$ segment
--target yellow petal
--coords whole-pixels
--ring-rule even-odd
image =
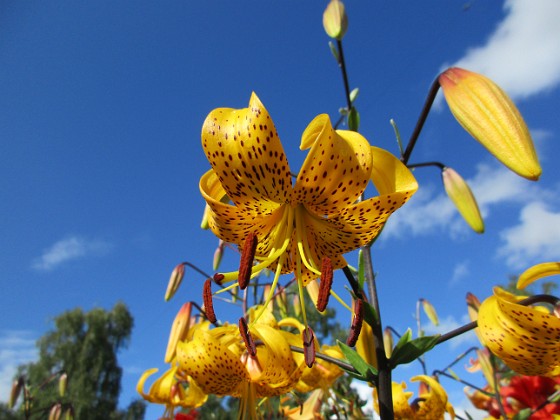
[[[302,147],[311,147],[298,175],[292,198],[292,204],[300,203],[305,205],[307,209],[322,217],[338,213],[344,208],[357,200],[366,187],[369,180],[372,168],[372,160],[370,147],[368,141],[358,133],[333,129],[328,115],[324,114],[318,116],[311,122],[302,135]]]
[[[192,304],[191,302],[187,302],[179,310],[174,320],[172,325],[165,357],[165,362],[170,363],[175,356],[175,352],[177,344],[180,340],[186,339],[190,324],[190,320]]]
[[[481,305],[478,316],[478,326],[480,334],[485,344],[495,355],[499,357],[512,369],[520,374],[531,375],[554,376],[560,373],[560,319],[537,308],[522,306],[517,303],[523,297],[514,296],[498,288],[494,288],[494,295],[485,300]]]
[[[240,396],[242,382],[249,381],[249,376],[244,366],[240,361],[241,351],[235,351],[216,336],[222,331],[226,334],[239,337],[239,333],[235,327],[216,327],[212,332],[201,330],[196,332],[191,341],[187,342],[180,342],[177,347],[177,360],[181,369],[194,379],[204,393],[208,394]]]
[[[439,81],[450,109],[454,116],[463,127],[467,131],[507,167],[521,176],[531,180],[537,180],[542,172],[529,131],[520,113],[506,93],[499,88],[495,83],[482,75],[459,68],[451,68],[440,74]]]
[[[411,382],[420,381],[428,385],[430,389],[428,393],[418,395],[423,400],[419,404],[419,408],[414,418],[419,419],[433,419],[444,418],[444,414],[447,410],[453,419],[455,417],[453,407],[448,402],[448,397],[446,392],[440,384],[432,377],[425,375],[419,375],[411,378]]]
[[[535,281],[548,276],[556,275],[560,274],[560,262],[546,262],[531,267],[525,271],[519,276],[516,287],[519,289],[523,289]]]
[[[445,190],[447,194],[463,218],[476,233],[484,233],[484,223],[477,203],[473,193],[466,182],[456,171],[451,168],[446,167],[442,172],[442,177]]]
[[[202,130],[202,145],[207,157],[229,198],[238,206],[249,214],[257,215],[270,214],[282,203],[290,200],[291,188],[291,178],[289,166],[272,120],[257,96],[253,92],[247,109],[218,108],[212,111],[205,120]]]
[[[392,195],[392,198],[398,201],[406,201],[410,196],[416,192],[418,188],[418,184],[411,171],[398,159],[386,150],[372,146],[373,167],[371,175],[371,179],[375,186],[380,196]]]
[[[377,360],[374,339],[374,337],[371,326],[366,322],[363,321],[361,331],[355,346],[356,350],[361,357],[369,364],[377,368]]]

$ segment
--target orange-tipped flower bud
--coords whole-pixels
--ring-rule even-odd
[[[60,403],[56,403],[58,404],[53,405],[50,410],[48,419],[51,420],[60,420],[62,412],[62,408]]]
[[[167,301],[172,298],[178,289],[183,279],[185,270],[185,265],[186,264],[182,263],[177,265],[171,274],[168,284],[164,299]]]
[[[420,301],[422,305],[424,312],[434,326],[438,326],[439,324],[437,313],[434,307],[430,302],[425,299],[421,298]]]
[[[182,305],[175,318],[172,325],[168,341],[168,344],[164,361],[170,364],[175,356],[176,349],[178,342],[186,339],[189,329],[191,317],[192,305],[191,301]]]
[[[67,380],[68,378],[66,373],[64,373],[60,375],[58,384],[59,390],[59,394],[62,398],[64,396],[67,388]]]
[[[323,14],[323,23],[324,29],[328,36],[338,40],[342,40],[348,28],[348,21],[344,5],[340,0],[331,0]]]
[[[465,180],[454,170],[451,168],[447,167],[442,170],[442,178],[445,190],[447,194],[463,218],[476,233],[484,233],[484,223],[476,200],[471,190]]]
[[[519,175],[531,180],[537,180],[542,172],[529,131],[520,113],[512,101],[503,90],[488,78],[479,74],[464,69],[453,67],[443,72],[438,79],[450,109],[457,120],[463,127],[468,132],[507,167]]]

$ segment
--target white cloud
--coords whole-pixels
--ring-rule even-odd
[[[360,381],[355,380],[351,382],[351,387],[356,390],[358,394],[361,399],[367,401],[363,408],[365,414],[371,415],[373,419],[379,419],[379,416],[375,413],[374,415],[373,404],[373,389],[367,383]]]
[[[451,279],[449,282],[449,286],[453,286],[461,282],[461,280],[468,276],[470,272],[469,263],[468,261],[464,261],[455,265]]]
[[[469,49],[463,58],[458,61],[454,65],[485,74],[497,83],[510,95],[515,98],[524,98],[556,87],[560,82],[560,18],[560,2],[556,0],[506,0],[504,7],[506,14],[504,19],[486,41],[485,45]]]
[[[102,255],[109,251],[113,246],[108,242],[101,240],[90,240],[77,236],[70,236],[55,243],[50,247],[44,251],[42,255],[34,260],[32,266],[35,270],[46,271],[51,270],[66,262],[91,255]]]
[[[534,202],[526,205],[521,211],[519,224],[503,231],[500,236],[504,243],[498,250],[498,255],[505,258],[508,265],[513,268],[518,269],[526,268],[530,264],[560,259],[560,212],[551,211],[546,205],[541,202]]]
[[[36,360],[37,358],[37,350],[35,344],[35,340],[30,331],[10,330],[0,331],[0,401],[7,402],[9,397],[13,379],[18,366]]]

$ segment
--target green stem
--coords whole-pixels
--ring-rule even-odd
[[[350,99],[350,93],[348,77],[345,62],[341,40],[337,40],[337,46],[339,54],[339,61],[338,63],[342,73],[346,99],[348,111],[350,111],[352,107],[352,103]]]

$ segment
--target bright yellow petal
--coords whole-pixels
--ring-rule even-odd
[[[523,289],[534,282],[544,277],[560,274],[560,262],[546,262],[531,267],[525,271],[519,276],[517,284],[517,289]]]
[[[406,386],[404,382],[400,384],[395,382],[392,383],[393,405],[395,419],[410,419],[414,418],[414,414],[409,404],[408,399],[414,394],[411,392],[405,392]]]
[[[292,198],[292,203],[304,204],[306,208],[321,217],[325,216],[329,217],[356,201],[365,189],[369,180],[372,168],[372,161],[370,145],[366,139],[358,133],[333,129],[328,115],[323,114],[318,116],[311,122],[302,135],[302,148],[311,147],[298,175]]]
[[[372,146],[373,168],[371,175],[371,179],[376,187],[380,197],[386,196],[390,196],[391,200],[404,203],[410,196],[416,192],[418,188],[418,184],[411,171],[398,159],[386,150]]]
[[[241,247],[250,232],[257,234],[257,256],[267,256],[272,248],[277,237],[276,230],[281,229],[283,227],[280,223],[286,209],[284,206],[277,207],[273,212],[265,216],[253,214],[245,209],[221,201],[220,189],[216,187],[217,176],[212,169],[201,177],[200,184],[200,189],[203,196],[207,202],[210,208],[207,213],[207,218],[209,226],[213,233],[219,238],[226,242],[233,243]]]
[[[136,389],[139,394],[146,400],[153,403],[157,403],[155,396],[150,395],[150,393],[146,394],[144,391],[145,381],[146,383],[147,378],[157,372],[158,370],[157,368],[153,368],[145,371],[141,376],[137,384]]]
[[[249,375],[240,360],[241,352],[232,351],[231,347],[216,337],[221,330],[226,334],[231,334],[232,338],[239,338],[239,331],[234,327],[218,327],[210,331],[197,330],[191,342],[180,342],[177,347],[177,360],[180,368],[187,374],[193,378],[204,393],[209,394],[239,396],[243,382],[249,381]]]
[[[480,307],[478,319],[478,327],[484,342],[493,353],[504,361],[510,368],[519,373],[526,375],[557,376],[560,372],[560,319],[537,308],[522,306],[517,303],[522,297],[516,297],[498,288],[494,288],[495,295],[485,300]]]
[[[257,96],[253,92],[247,109],[218,108],[212,111],[205,120],[202,130],[202,145],[206,155],[227,194],[236,205],[253,215],[264,215],[272,213],[281,203],[289,202],[291,193],[291,178],[289,166],[272,120]]]
[[[453,408],[448,403],[448,397],[446,392],[440,384],[432,377],[425,375],[419,375],[411,378],[411,382],[420,381],[428,385],[430,388],[429,392],[425,394],[420,394],[419,396],[423,401],[419,402],[419,408],[416,413],[415,418],[428,420],[435,419],[444,419],[444,414],[447,410],[452,415],[451,418],[454,418]]]

